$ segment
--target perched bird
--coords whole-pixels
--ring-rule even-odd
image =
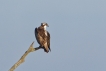
[[[38,46],[44,49],[44,51],[48,53],[50,49],[51,52],[50,45],[50,35],[48,31],[46,31],[46,27],[50,27],[49,26],[46,22],[44,22],[40,24],[42,25],[37,28],[35,28],[35,36],[37,41],[40,46]]]

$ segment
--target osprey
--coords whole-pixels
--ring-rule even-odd
[[[46,31],[46,27],[49,27],[47,23],[45,23],[45,22],[40,24],[42,25],[37,28],[35,28],[35,35],[36,39],[40,46],[39,47],[43,48],[45,52],[47,52],[48,53],[50,49],[51,52],[50,45],[50,35],[48,31]]]

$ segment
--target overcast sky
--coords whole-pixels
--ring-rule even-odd
[[[106,71],[106,0],[0,0],[0,71],[8,71],[13,65],[13,64],[17,62],[24,53],[29,47],[32,42],[35,41],[34,46],[35,47],[39,46],[39,45],[36,41],[34,34],[34,28],[40,26],[41,22],[46,22],[49,24],[49,28],[46,29],[50,32],[51,38],[51,49],[52,51],[48,53],[45,53],[42,49],[35,52],[30,53],[26,58],[24,63],[19,66],[15,71]]]

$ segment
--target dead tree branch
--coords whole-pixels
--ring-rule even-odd
[[[33,42],[28,49],[22,56],[19,60],[19,61],[14,64],[10,69],[9,71],[14,71],[19,65],[25,61],[25,57],[31,52],[35,51],[39,49],[41,49],[41,47],[39,47],[33,48],[33,46],[34,42]]]

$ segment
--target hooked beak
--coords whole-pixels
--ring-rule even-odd
[[[46,22],[46,26],[49,27],[49,26]]]

